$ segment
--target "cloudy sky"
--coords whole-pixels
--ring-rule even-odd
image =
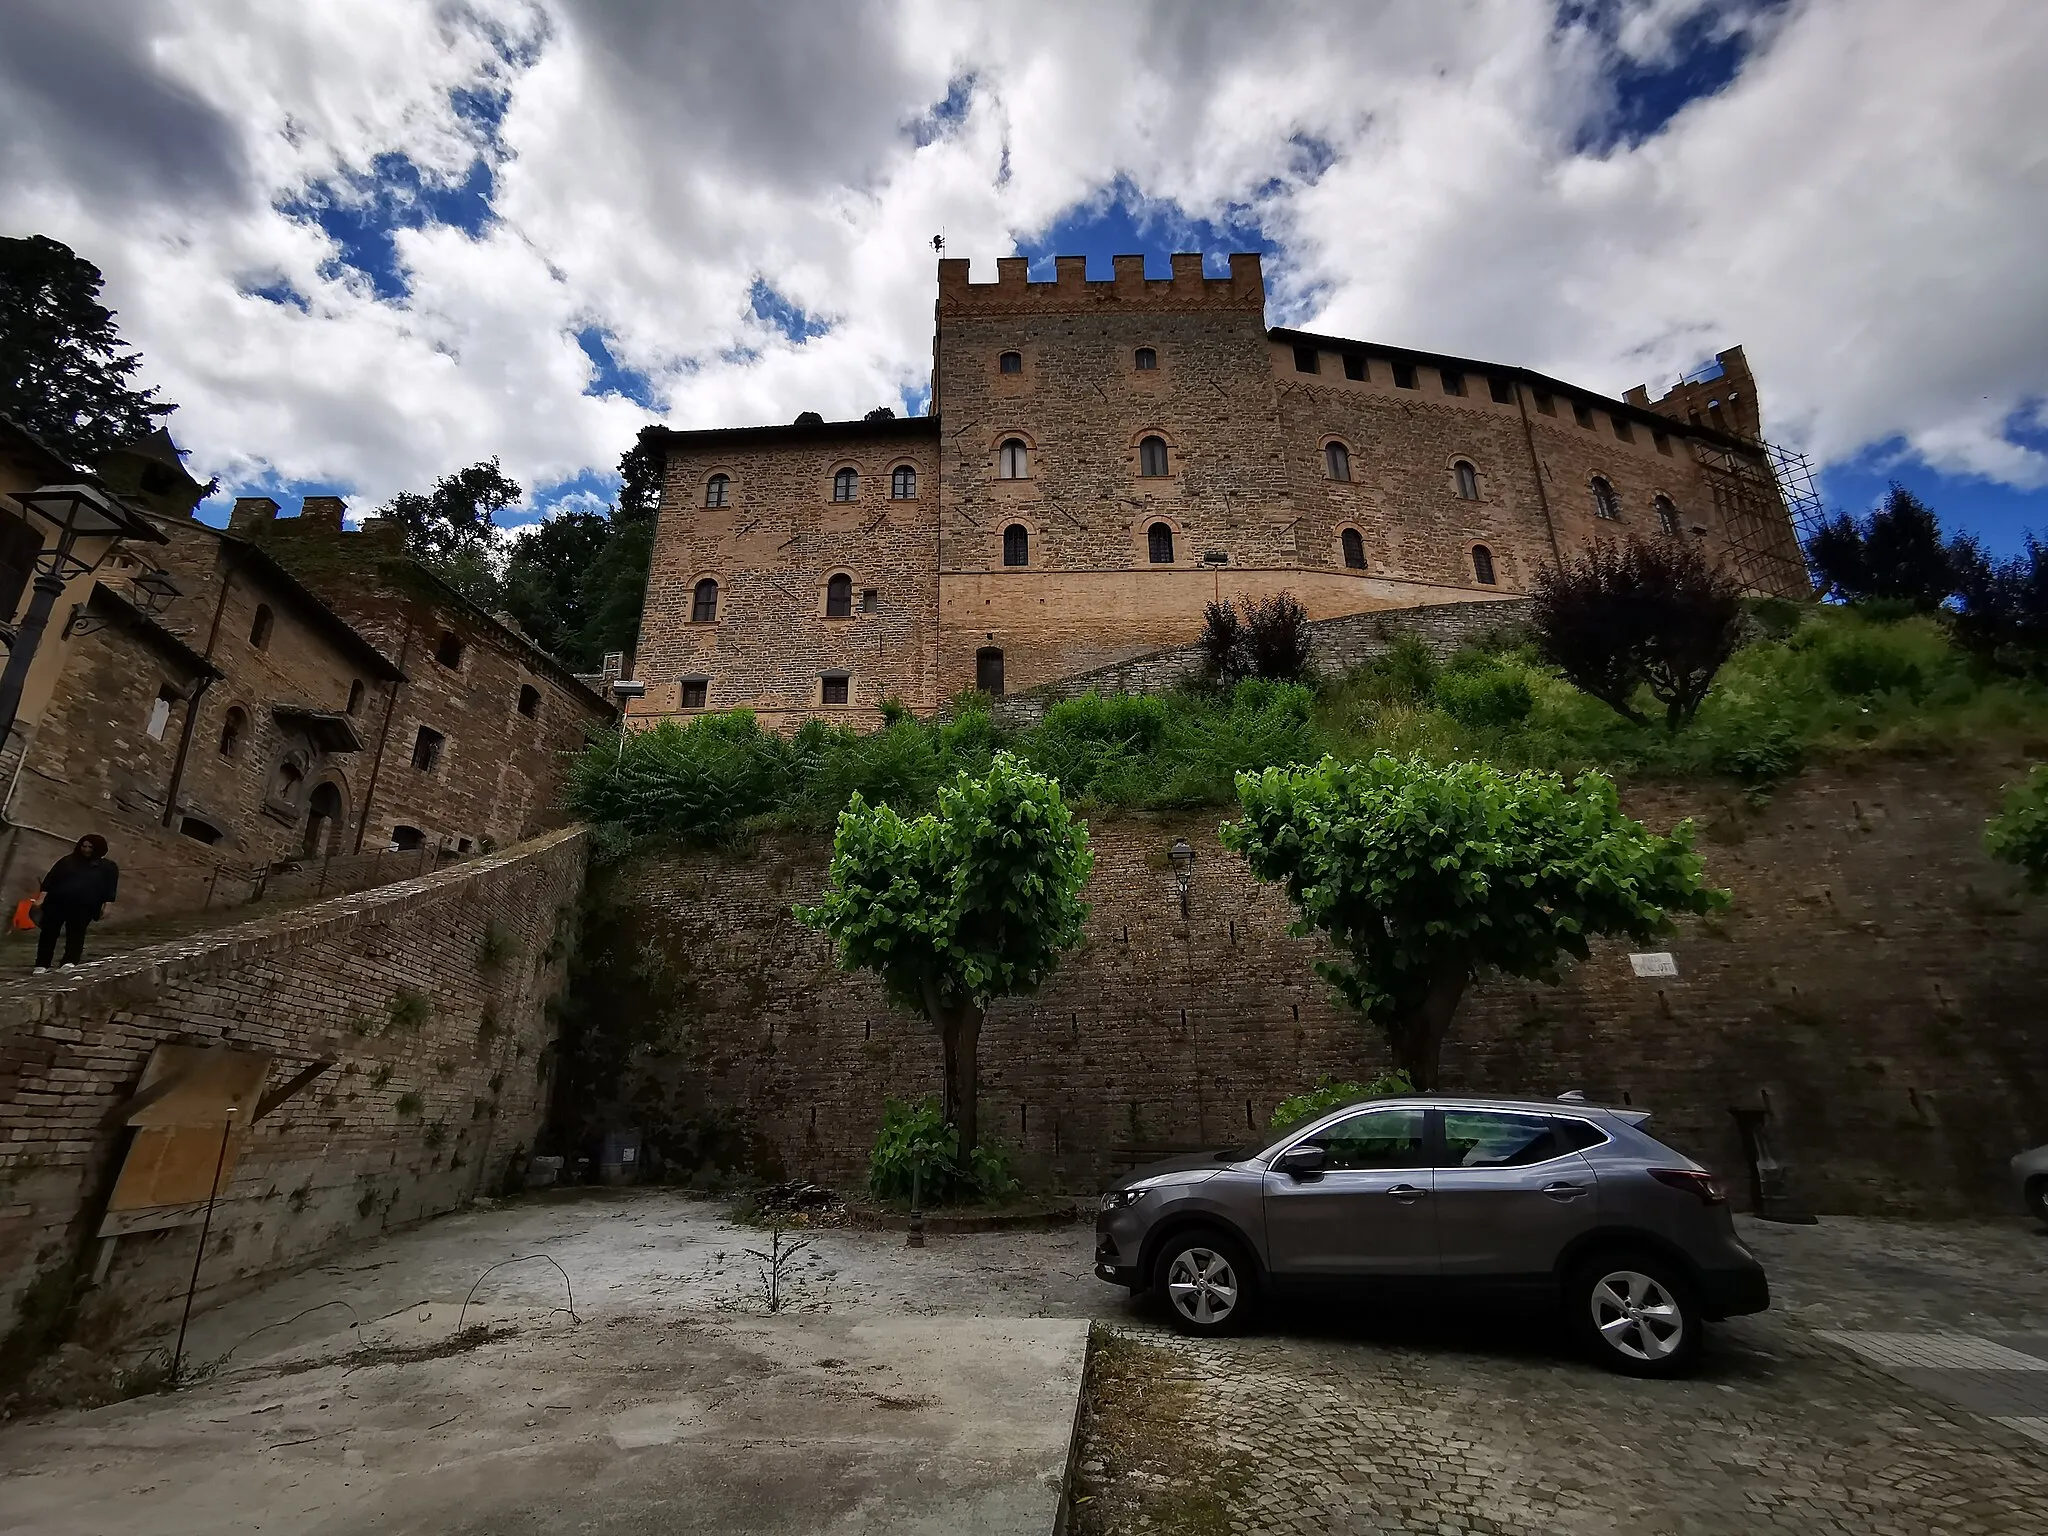
[[[54,235],[95,261],[197,472],[233,492],[341,491],[360,509],[492,454],[530,489],[526,518],[606,498],[617,456],[649,418],[696,427],[921,406],[929,366],[935,232],[988,279],[997,256],[1084,252],[1104,276],[1112,252],[1265,250],[1272,322],[1525,364],[1607,391],[1667,382],[1738,341],[1758,373],[1769,435],[1814,455],[1831,504],[1859,508],[1900,477],[2003,548],[2048,522],[2048,11],[2040,0],[1362,0],[973,4],[950,0],[7,0],[0,12],[0,232]]]

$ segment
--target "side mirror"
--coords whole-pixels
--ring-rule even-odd
[[[1275,1161],[1274,1168],[1304,1182],[1319,1178],[1323,1172],[1326,1164],[1326,1152],[1323,1147],[1304,1143],[1290,1148]]]

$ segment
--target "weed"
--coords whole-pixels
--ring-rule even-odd
[[[489,1045],[501,1032],[495,1002],[487,1000],[482,1009],[476,1038],[479,1049],[486,1049]]]
[[[391,1031],[395,1033],[411,1033],[425,1025],[432,1016],[431,1002],[423,992],[407,987],[400,987],[393,993],[388,1010]]]
[[[423,1110],[423,1100],[421,1095],[416,1092],[407,1092],[399,1097],[395,1104],[396,1113],[402,1118],[410,1118],[418,1116]]]
[[[371,1078],[371,1086],[376,1089],[381,1089],[389,1083],[394,1074],[394,1066],[388,1062],[380,1065]]]
[[[447,1135],[445,1122],[437,1120],[425,1126],[424,1143],[429,1150],[437,1150],[444,1145]]]
[[[478,954],[478,966],[481,973],[490,974],[500,970],[512,951],[512,934],[493,916],[486,919],[479,941]]]

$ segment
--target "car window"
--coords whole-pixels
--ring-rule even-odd
[[[1555,1158],[1570,1150],[1560,1136],[1560,1123],[1540,1114],[1493,1111],[1446,1110],[1444,1116],[1445,1166],[1487,1168],[1526,1166]]]
[[[1361,1170],[1427,1167],[1425,1111],[1418,1108],[1392,1108],[1361,1113],[1340,1121],[1307,1140],[1311,1144],[1323,1147],[1326,1153],[1327,1170]]]
[[[1561,1141],[1560,1151],[1584,1151],[1603,1144],[1609,1140],[1606,1134],[1597,1127],[1585,1121],[1565,1117],[1556,1122]]]

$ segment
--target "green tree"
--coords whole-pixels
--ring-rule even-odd
[[[939,1036],[943,1055],[943,1115],[959,1132],[959,1157],[968,1158],[978,1144],[978,1041],[987,1006],[996,998],[1031,993],[1054,971],[1062,954],[1080,941],[1087,908],[1079,894],[1094,865],[1084,825],[1074,820],[1055,782],[1007,753],[998,753],[985,776],[962,774],[939,792],[937,810],[908,820],[886,806],[871,806],[857,793],[839,818],[826,893],[817,905],[794,908],[798,920],[833,937],[841,969],[872,971],[895,1004],[922,1012]]]
[[[98,268],[56,240],[34,235],[22,238],[0,238],[0,410],[71,461],[91,466],[113,448],[148,435],[176,406],[160,401],[157,389],[137,389],[131,381],[142,361],[119,337],[113,312],[98,301],[104,280]]]
[[[2048,765],[2039,765],[2008,795],[1999,815],[1987,825],[1986,846],[1994,856],[2019,867],[2028,889],[2038,894],[2048,894]]]
[[[555,516],[516,541],[506,558],[500,588],[503,605],[540,645],[580,670],[596,670],[607,651],[629,652],[636,647],[661,487],[663,457],[656,428],[644,431],[619,461],[620,491],[609,513],[571,512]]]
[[[441,477],[428,493],[403,492],[378,509],[378,516],[397,522],[404,531],[407,551],[476,600],[488,604],[495,601],[497,582],[497,513],[522,499],[523,487],[503,473],[496,457]]]
[[[1325,757],[1317,766],[1237,776],[1242,820],[1224,826],[1221,837],[1263,881],[1281,882],[1301,915],[1293,932],[1326,934],[1339,956],[1315,967],[1344,1001],[1385,1033],[1395,1065],[1423,1091],[1435,1090],[1442,1044],[1466,989],[1484,971],[1555,982],[1564,956],[1584,959],[1594,936],[1625,936],[1640,943],[1670,929],[1670,911],[1702,913],[1727,904],[1728,894],[1705,886],[1688,821],[1661,838],[1621,813],[1613,782],[1594,772],[1568,786],[1554,774],[1506,774],[1480,761],[1443,765],[1382,755],[1360,764]]]
[[[1937,515],[1904,486],[1893,481],[1884,505],[1860,521],[1845,513],[1821,527],[1807,543],[1807,555],[1823,592],[1851,601],[1875,599],[1905,605],[1917,611],[1936,611],[1951,594],[1956,585],[1958,552],[1944,545]]]

